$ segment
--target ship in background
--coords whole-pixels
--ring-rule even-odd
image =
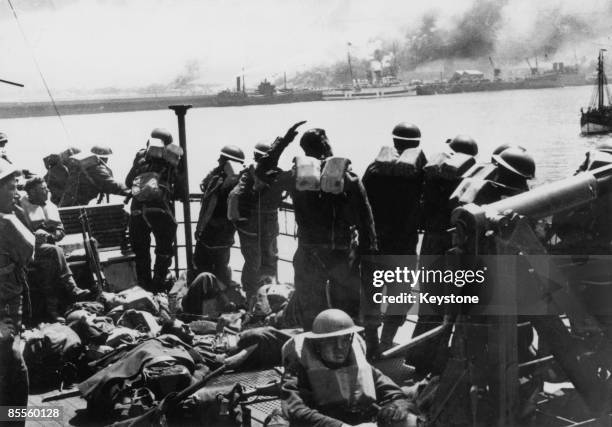
[[[350,51],[348,53],[348,63],[350,78],[350,83],[337,88],[330,89],[322,91],[322,99],[327,101],[334,100],[348,100],[413,96],[417,95],[416,85],[411,85],[403,83],[397,76],[397,65],[395,61],[395,55],[391,53],[374,59],[370,62],[365,79],[361,78],[355,78],[352,67]]]
[[[501,69],[496,66],[491,57],[488,58],[493,68],[493,80],[485,78],[484,73],[478,70],[457,70],[449,80],[418,85],[417,90],[417,95],[427,95],[472,92],[513,90],[524,89],[538,89],[585,85],[589,84],[585,74],[580,72],[578,65],[567,66],[562,62],[554,62],[551,69],[542,71],[538,65],[537,58],[534,66],[526,59],[531,74],[523,78],[507,79],[501,79]]]
[[[260,82],[257,88],[254,92],[248,92],[244,83],[244,77],[236,76],[236,91],[225,90],[217,94],[215,100],[215,106],[234,106],[257,105],[304,102],[318,101],[322,99],[322,91],[314,90],[295,90],[286,86],[286,74],[285,76],[283,89],[277,89],[276,86],[266,80]]]
[[[590,103],[586,111],[581,108],[581,118],[580,122],[582,135],[586,135],[607,133],[612,131],[612,104],[609,91],[607,84],[607,78],[604,69],[604,53],[605,49],[600,49],[598,57],[596,85],[593,92]]]

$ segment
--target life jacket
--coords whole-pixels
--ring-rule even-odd
[[[475,164],[463,174],[461,178],[471,178],[485,180],[491,180],[495,177],[497,170],[498,166],[493,163],[479,163]]]
[[[330,157],[322,161],[312,157],[304,156],[297,156],[294,160],[296,172],[296,187],[297,191],[320,191],[333,194],[341,194],[344,190],[344,177],[350,164],[350,160],[342,157]]]
[[[353,338],[348,358],[350,362],[348,366],[335,369],[331,369],[324,365],[316,353],[311,339],[306,339],[302,334],[295,337],[284,345],[282,353],[284,359],[291,358],[296,358],[298,363],[305,368],[314,396],[314,403],[319,407],[328,407],[336,405],[340,405],[348,409],[363,409],[367,408],[376,401],[376,390],[372,372],[372,368],[366,360],[365,353],[365,342],[357,334]]]
[[[387,146],[383,146],[373,163],[368,168],[368,174],[372,175],[393,176],[397,176],[409,178],[418,176],[426,162],[425,156],[420,148],[412,148],[404,150],[400,156],[394,147]]]
[[[174,144],[164,145],[161,141],[151,140],[144,154],[144,160],[140,166],[139,174],[134,179],[132,185],[132,195],[135,200],[144,203],[167,203],[173,192],[174,179],[175,172],[183,153],[182,148]]]
[[[463,153],[455,153],[441,152],[432,158],[423,169],[427,178],[436,178],[454,181],[460,179],[470,168],[474,166],[476,162],[474,157]]]
[[[451,200],[455,200],[459,205],[463,205],[471,203],[481,205],[493,203],[507,197],[510,197],[523,192],[525,190],[511,187],[488,180],[473,178],[466,178],[458,186],[451,196]]]
[[[50,202],[48,202],[43,206],[31,203],[27,197],[21,199],[20,204],[24,212],[30,228],[32,230],[36,230],[40,228],[44,225],[55,226],[61,225],[61,220],[57,206]]]

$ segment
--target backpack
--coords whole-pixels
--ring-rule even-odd
[[[135,200],[145,203],[156,203],[163,202],[166,200],[169,189],[169,184],[163,181],[159,172],[145,172],[135,177],[132,186],[132,195]]]

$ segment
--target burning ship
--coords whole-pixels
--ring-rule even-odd
[[[607,84],[607,78],[604,71],[604,66],[603,53],[606,49],[601,49],[598,58],[596,85],[592,96],[590,104],[586,111],[581,108],[581,118],[580,122],[582,135],[586,135],[604,133],[612,132],[612,104],[609,91]]]

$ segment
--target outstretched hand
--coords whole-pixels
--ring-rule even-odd
[[[293,141],[297,135],[298,134],[297,129],[300,126],[307,122],[305,121],[301,121],[296,123],[288,129],[284,137],[283,136],[284,141],[288,143]]]

